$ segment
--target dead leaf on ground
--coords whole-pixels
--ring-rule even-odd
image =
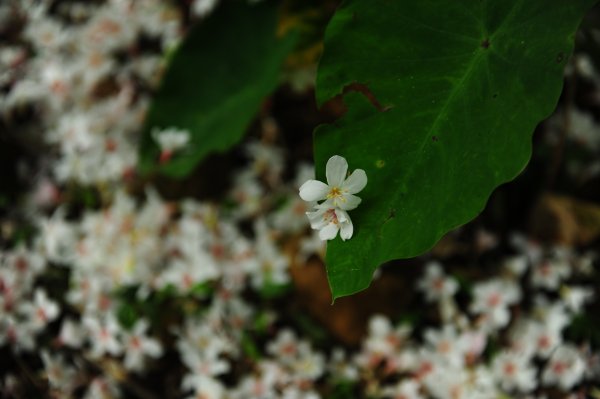
[[[600,236],[600,204],[580,200],[570,197],[547,193],[539,199],[532,213],[530,228],[531,234],[542,242],[572,246],[582,246],[590,244]]]

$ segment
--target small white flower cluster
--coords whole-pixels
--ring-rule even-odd
[[[347,211],[353,210],[361,203],[361,199],[355,195],[364,189],[367,183],[367,177],[365,171],[361,169],[357,169],[347,178],[348,164],[345,158],[335,155],[328,160],[326,167],[327,184],[317,180],[308,180],[300,187],[299,194],[302,199],[312,204],[314,211],[306,213],[312,228],[319,231],[320,240],[333,240],[339,232],[342,240],[348,240],[353,236],[354,227]]]
[[[374,316],[358,353],[312,345],[300,326],[290,323],[290,308],[269,300],[270,290],[286,290],[292,281],[290,266],[324,250],[321,239],[350,238],[354,230],[348,212],[361,203],[356,195],[368,184],[365,172],[358,169],[347,178],[348,165],[342,157],[332,156],[326,167],[327,184],[314,180],[312,165],[296,165],[296,179],[289,184],[282,178],[286,166],[283,150],[257,140],[245,147],[251,166],[234,173],[227,204],[219,205],[187,199],[164,201],[152,188],[133,196],[126,185],[130,170],[136,162],[137,136],[148,101],[147,88],[155,87],[162,68],[162,55],[180,39],[182,14],[170,2],[125,0],[50,2],[26,0],[0,4],[0,31],[12,21],[25,21],[21,41],[0,50],[0,112],[8,120],[28,106],[35,108],[43,141],[52,145],[56,152],[44,152],[40,164],[52,171],[31,194],[26,209],[13,208],[36,231],[22,239],[9,231],[19,229],[3,219],[0,261],[0,347],[21,363],[1,376],[0,397],[40,397],[28,389],[46,389],[48,397],[118,398],[134,392],[150,397],[138,380],[155,387],[154,379],[172,384],[153,396],[216,399],[274,398],[311,399],[326,397],[339,385],[350,384],[352,391],[347,397],[398,398],[449,398],[544,397],[549,393],[586,395],[589,382],[598,378],[598,356],[584,340],[570,340],[569,325],[598,294],[593,284],[592,257],[563,248],[544,249],[521,238],[516,240],[519,254],[505,259],[499,272],[468,287],[461,286],[438,261],[427,264],[417,287],[436,319],[424,325],[395,325],[386,317]],[[153,134],[167,159],[186,145],[190,134],[172,127]],[[83,209],[63,187],[65,181],[102,190],[98,203]],[[137,53],[137,39],[146,35],[159,40],[160,54]],[[217,2],[196,0],[195,7],[204,13]],[[266,117],[263,129],[273,129],[275,121]],[[307,212],[315,234],[308,235]]]
[[[47,219],[38,215],[39,235],[29,246],[22,245],[3,254],[0,272],[0,304],[4,312],[0,316],[0,342],[18,353],[40,352],[46,379],[58,397],[68,397],[85,385],[88,398],[97,395],[119,397],[127,380],[116,380],[112,371],[91,372],[81,362],[103,364],[110,359],[123,375],[133,372],[141,375],[155,366],[171,341],[185,370],[180,382],[181,394],[214,399],[260,397],[321,398],[318,381],[359,381],[363,389],[356,397],[457,398],[487,398],[505,395],[521,396],[554,388],[567,393],[595,377],[592,364],[595,354],[584,344],[569,341],[564,331],[595,294],[592,288],[568,282],[590,280],[590,257],[563,248],[547,251],[521,238],[518,242],[521,253],[504,259],[499,274],[473,284],[468,304],[455,300],[462,288],[438,261],[427,264],[416,288],[424,294],[424,301],[436,307],[441,325],[428,324],[423,331],[405,323],[395,327],[385,316],[373,317],[360,351],[352,356],[337,348],[328,356],[284,324],[277,327],[278,310],[259,307],[245,299],[246,292],[289,283],[289,260],[275,236],[300,233],[291,226],[306,220],[293,184],[284,188],[289,201],[269,218],[261,214],[273,204],[256,199],[260,206],[245,213],[220,211],[216,206],[189,200],[168,203],[150,189],[143,204],[119,190],[110,205],[100,210],[85,210],[77,220],[68,219],[61,208]],[[123,301],[118,294],[120,289],[133,290],[136,302],[150,302],[170,291],[190,310],[183,312],[181,322],[170,322],[166,331],[143,315],[127,328],[118,318]],[[258,319],[266,323],[265,344],[252,359],[243,347],[250,333],[256,333]],[[68,269],[69,288],[65,292],[49,291],[40,276]],[[264,168],[255,168],[250,180],[262,190],[261,198],[271,198]],[[245,237],[238,227],[238,220],[255,219],[253,239]],[[300,168],[298,177],[302,182],[313,168]],[[531,304],[523,302],[524,291],[533,292]],[[43,343],[49,335],[56,344],[51,347]],[[275,156],[252,162],[274,162]],[[58,334],[52,337],[53,325],[59,327]],[[226,383],[234,373],[236,384]],[[264,146],[256,155],[266,153],[268,146]],[[7,377],[6,387],[16,382]]]
[[[135,302],[151,301],[159,295],[170,292],[177,297],[210,301],[201,317],[188,313],[181,326],[172,326],[168,332],[176,336],[175,345],[187,371],[181,382],[182,392],[209,398],[222,398],[227,390],[220,378],[232,370],[232,360],[243,356],[240,349],[243,332],[249,329],[257,312],[243,297],[245,292],[288,286],[290,259],[282,250],[277,236],[299,232],[273,229],[275,219],[280,226],[303,224],[303,232],[308,227],[303,213],[291,202],[266,219],[262,212],[271,205],[264,201],[251,213],[227,212],[212,205],[186,199],[176,203],[165,202],[154,191],[148,189],[143,204],[121,190],[116,192],[110,205],[100,210],[85,210],[78,220],[69,220],[61,207],[51,217],[34,216],[40,232],[30,247],[21,246],[4,254],[0,271],[0,305],[4,311],[0,316],[0,342],[18,352],[40,351],[38,337],[49,333],[51,323],[58,323],[57,347],[42,349],[42,358],[51,387],[67,397],[84,384],[89,384],[88,396],[92,398],[96,391],[109,392],[112,398],[120,394],[119,384],[108,374],[92,379],[85,367],[72,365],[116,358],[124,371],[143,373],[155,364],[148,360],[161,358],[165,345],[155,336],[161,330],[142,315],[128,329],[119,318],[124,301],[117,293],[122,289],[133,290]],[[252,397],[252,388],[270,378],[270,390],[284,391],[291,395],[316,395],[312,390],[312,382],[322,376],[325,370],[324,355],[314,352],[306,341],[298,345],[298,353],[284,364],[278,362],[280,349],[268,349],[275,358],[256,365],[260,377],[244,378],[231,394],[238,398]],[[43,273],[68,270],[68,290],[50,295],[35,282]],[[255,219],[253,239],[245,238],[236,223],[249,217]],[[240,173],[265,191],[259,169],[253,169],[255,174]],[[293,202],[297,186],[277,186]],[[251,147],[262,146],[257,155],[267,153],[269,147],[254,142]],[[72,352],[69,356],[59,353],[68,348]],[[268,160],[255,158],[253,162],[263,163]],[[302,177],[310,167],[301,169]]]
[[[567,277],[583,278],[590,273],[589,269],[579,267],[589,256],[571,253],[546,253],[538,247],[528,246],[524,254],[507,258],[501,270],[502,275],[473,284],[470,304],[461,307],[454,299],[460,287],[454,278],[444,273],[442,266],[439,262],[428,263],[417,287],[425,296],[427,302],[436,304],[442,325],[438,327],[427,327],[416,341],[411,326],[406,324],[395,327],[384,316],[375,316],[370,320],[369,335],[355,359],[359,374],[372,384],[372,397],[433,398],[475,398],[520,397],[549,389],[558,389],[565,393],[572,392],[579,383],[599,377],[589,367],[595,356],[588,346],[566,341],[564,331],[592,298],[593,292],[589,288],[567,285]],[[570,271],[557,277],[557,285],[550,288],[538,284],[534,271],[550,262],[558,262],[557,255]],[[562,291],[574,290],[581,299],[572,307],[566,299],[549,299],[558,293]],[[534,290],[533,305],[522,303],[523,289]],[[530,277],[523,287],[521,278],[529,270]],[[535,261],[527,256],[536,253]],[[500,342],[507,343],[499,347],[493,347]],[[381,371],[373,376],[373,369]],[[396,383],[389,382],[399,377]]]
[[[10,24],[22,20],[26,22],[17,45],[0,50],[0,64],[7,65],[6,73],[0,80],[0,85],[7,94],[0,97],[0,116],[10,121],[17,118],[22,109],[33,108],[43,119],[37,126],[24,129],[23,135],[52,146],[55,150],[50,172],[59,183],[74,182],[87,185],[117,181],[134,173],[137,163],[137,143],[140,125],[149,104],[149,90],[157,86],[165,64],[164,54],[171,50],[181,39],[183,30],[181,12],[167,2],[156,0],[135,1],[127,0],[113,0],[105,2],[71,2],[55,7],[52,2],[24,0],[13,2],[8,11],[12,16]],[[148,49],[139,47],[145,37],[157,42],[157,46]]]

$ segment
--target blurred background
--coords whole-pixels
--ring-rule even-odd
[[[368,290],[332,303],[323,262],[325,247],[306,220],[307,205],[298,196],[298,186],[315,175],[312,160],[312,130],[319,124],[331,122],[344,113],[344,102],[336,98],[318,110],[314,98],[314,83],[325,28],[339,1],[239,1],[249,11],[231,14],[220,12],[232,2],[224,0],[47,0],[3,0],[0,4],[0,390],[3,397],[28,398],[464,398],[600,398],[600,314],[598,260],[600,223],[600,8],[591,10],[576,37],[576,49],[565,72],[565,86],[555,112],[535,130],[532,161],[517,179],[496,189],[482,215],[443,238],[427,255],[382,266]],[[293,47],[268,74],[255,111],[230,115],[223,100],[236,78],[212,73],[223,67],[218,57],[196,60],[192,54],[235,54],[253,48],[256,37],[280,38],[293,29],[298,35]],[[241,140],[225,150],[216,148],[191,167],[187,159],[195,159],[193,131],[147,122],[161,119],[162,77],[187,62],[194,67],[181,70],[191,97],[169,98],[177,109],[221,122],[248,119]],[[258,68],[251,58],[238,69]]]

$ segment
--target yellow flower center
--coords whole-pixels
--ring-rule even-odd
[[[345,202],[346,200],[343,195],[342,190],[338,187],[333,187],[329,192],[327,195],[327,199],[339,198],[342,202]]]

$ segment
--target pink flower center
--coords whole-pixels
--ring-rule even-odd
[[[552,369],[554,373],[558,375],[562,374],[566,371],[568,367],[567,366],[564,362],[558,361],[557,361],[552,364]]]
[[[501,302],[501,295],[498,293],[492,293],[488,298],[488,306],[493,307],[497,307]]]
[[[420,366],[416,373],[416,377],[419,379],[423,378],[433,371],[434,367],[432,363],[428,361],[424,361]]]
[[[509,376],[513,376],[515,374],[516,370],[516,366],[511,362],[507,362],[504,366],[504,373]]]
[[[16,260],[15,265],[15,266],[19,271],[23,272],[27,269],[28,265],[28,263],[25,258],[20,257]]]
[[[434,278],[433,284],[432,284],[435,291],[442,291],[444,286],[444,282],[442,278],[436,278],[435,280]]]
[[[288,355],[292,355],[296,353],[296,348],[295,344],[291,343],[286,343],[288,344],[284,344],[281,349],[281,352]]]
[[[451,348],[451,346],[449,342],[447,341],[442,341],[438,346],[438,351],[441,353],[446,354],[450,352]]]
[[[140,349],[141,347],[141,342],[139,338],[140,337],[135,336],[131,338],[130,344],[133,349]]]
[[[211,248],[211,252],[213,256],[217,259],[221,259],[224,257],[225,251],[224,247],[222,245],[218,244],[214,244]]]
[[[330,209],[326,211],[324,215],[324,219],[332,223],[337,225],[339,223],[335,209]]]
[[[265,394],[266,392],[265,388],[261,381],[256,381],[256,382],[253,387],[253,394],[256,396],[261,396]]]
[[[183,282],[184,288],[189,289],[192,287],[194,282],[193,281],[192,277],[187,273],[186,272],[183,276]]]
[[[547,335],[543,335],[545,336],[541,336],[538,340],[538,346],[543,349],[546,349],[550,347],[551,345],[551,341]]]
[[[39,320],[44,323],[48,322],[47,321],[47,316],[45,312],[42,308],[38,308],[36,311],[36,315]]]
[[[392,334],[391,334],[386,337],[386,341],[391,345],[395,347],[399,346],[401,342],[401,340],[396,336]]]

